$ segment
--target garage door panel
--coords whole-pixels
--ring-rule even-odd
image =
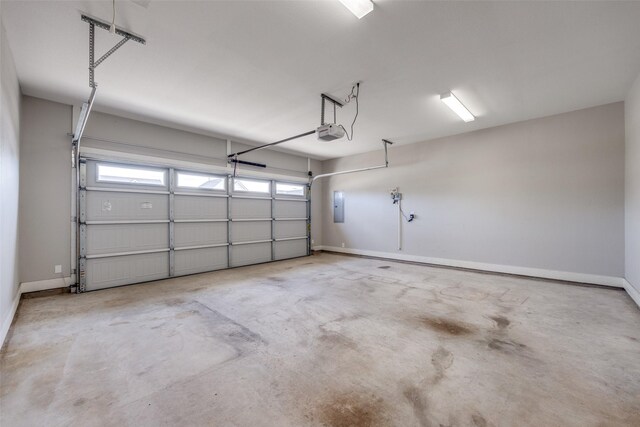
[[[271,239],[271,221],[249,221],[245,222],[231,222],[231,241],[234,243],[261,240],[267,240]]]
[[[220,179],[227,183],[227,176],[217,177],[216,186],[209,186],[212,175],[160,167],[102,162],[97,166],[95,161],[82,159],[86,167],[80,167],[81,183],[88,185],[81,192],[79,219],[83,225],[80,235],[80,277],[84,277],[84,290],[93,290],[247,265],[262,263],[307,255],[307,201],[286,185],[273,186],[273,181],[245,178],[229,179],[233,189],[220,185]]]
[[[174,256],[175,264],[174,271],[177,276],[182,275],[193,274],[227,268],[227,258],[228,254],[226,245],[225,247],[208,248],[176,251]]]
[[[279,241],[274,243],[274,259],[279,260],[290,258],[305,256],[307,255],[307,239],[294,239],[296,240]]]
[[[169,228],[168,224],[110,224],[106,225],[87,225],[87,255],[96,255],[114,253],[163,249],[169,247]]]
[[[227,222],[205,222],[203,223],[176,223],[174,226],[174,244],[175,248],[227,243]]]
[[[126,221],[155,220],[168,220],[169,204],[168,196],[160,194],[150,194],[128,193],[108,192],[88,191],[86,197],[87,221]]]
[[[117,286],[161,279],[169,276],[169,256],[168,252],[159,252],[161,253],[144,254],[124,256],[100,258],[87,260],[86,277],[86,284],[87,290],[93,290]]]
[[[231,247],[231,266],[235,267],[266,262],[271,261],[271,242],[261,243],[240,245]]]
[[[249,199],[233,198],[231,201],[231,218],[236,219],[270,218],[271,218],[271,199]]]
[[[174,203],[174,219],[179,220],[210,219],[226,219],[228,214],[227,209],[227,198],[217,197],[196,196],[176,195]]]
[[[274,212],[275,218],[307,218],[307,207],[305,201],[294,201],[274,200]]]
[[[307,232],[307,224],[306,220],[298,220],[294,221],[274,221],[274,238],[278,239],[283,238],[301,237],[306,236]]]

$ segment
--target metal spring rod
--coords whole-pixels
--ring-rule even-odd
[[[272,146],[296,139],[316,133],[316,130],[312,130],[304,133],[287,138],[271,143],[262,145],[238,152],[234,153],[228,155],[228,158],[232,158],[237,159],[237,156],[245,154],[250,152],[260,150]]]
[[[79,157],[80,141],[82,137],[90,114],[93,106],[96,95],[97,88],[97,84],[94,83],[90,96],[87,102],[83,104],[83,106],[75,132],[72,137],[72,142],[76,144],[77,154]]]

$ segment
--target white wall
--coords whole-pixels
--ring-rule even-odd
[[[71,146],[69,133],[74,131],[72,125],[77,113],[72,106],[24,95],[22,113],[21,197],[20,210],[21,221],[20,234],[20,283],[47,281],[46,287],[64,287],[63,279],[70,276],[72,263],[71,243],[72,217],[71,202],[72,193]],[[134,155],[152,156],[169,161],[184,161],[211,166],[226,166],[227,139],[212,137],[97,112],[90,115],[82,143],[83,147],[121,152],[123,158],[130,158]],[[242,158],[267,163],[268,169],[252,169],[256,171],[302,178],[307,176],[307,158],[271,150],[264,150]],[[315,241],[320,234],[319,206],[315,203],[313,213],[312,234]],[[232,150],[241,150],[247,146],[232,141]],[[63,266],[63,274],[54,274],[54,267],[57,263]],[[314,160],[310,163],[313,171],[319,170],[321,162]],[[241,173],[250,169],[245,166],[240,166]]]
[[[624,270],[624,105],[620,102],[607,105],[468,133],[420,143],[390,148],[390,168],[330,178],[325,184],[323,199],[323,243],[325,247],[346,247],[369,253],[480,268],[487,264],[494,270],[544,276],[547,271],[573,273],[547,275],[573,280],[620,285]],[[349,169],[382,163],[382,151],[323,162],[325,172]],[[403,226],[404,249],[397,251],[397,212],[388,191],[397,185],[404,196],[403,207],[406,212],[415,211],[418,219]],[[345,194],[345,224],[333,224],[331,211],[332,192],[341,189]]]
[[[626,128],[625,169],[625,253],[626,257],[625,268],[625,276],[628,283],[627,289],[636,302],[640,305],[640,74],[630,91],[625,103],[625,124]]]
[[[8,43],[2,19],[0,5],[0,78],[1,82],[0,103],[1,132],[0,137],[0,323],[0,347],[3,343],[19,299],[18,254],[18,220],[20,136],[20,90],[13,59]]]

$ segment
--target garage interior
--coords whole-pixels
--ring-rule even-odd
[[[183,426],[640,426],[640,2],[460,2],[340,0],[281,2],[115,0],[50,2],[1,0],[1,54],[0,365],[0,426]]]

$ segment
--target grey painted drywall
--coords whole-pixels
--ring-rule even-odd
[[[84,146],[123,152],[161,157],[171,156],[172,159],[224,166],[224,158],[226,151],[226,140],[208,137],[203,135],[183,131],[94,111],[91,115],[86,127],[82,144]],[[78,108],[74,115],[74,120],[77,120]]]
[[[640,293],[640,74],[625,100],[625,124],[626,128],[625,167],[625,275],[627,281]]]
[[[0,345],[12,319],[10,315],[14,301],[18,295],[19,286],[18,265],[18,214],[19,192],[19,161],[20,151],[19,147],[20,133],[20,89],[11,51],[10,52],[4,26],[0,17],[0,78],[1,82],[0,101],[0,202],[0,314],[1,330]]]
[[[94,111],[91,116],[84,134],[83,146],[161,157],[170,156],[171,159],[188,161],[218,166],[225,166],[227,154],[227,140],[184,131]],[[260,150],[240,156],[242,160],[267,164],[267,168],[257,168],[239,164],[239,171],[251,171],[266,172],[297,177],[306,177],[308,164],[306,157],[270,150]],[[251,148],[252,147],[231,140],[231,153]]]
[[[69,136],[75,116],[72,106],[31,97],[24,96],[23,100],[20,211],[22,222],[20,230],[20,282],[29,282],[70,276],[71,262],[71,195],[70,142]],[[226,139],[216,138],[98,112],[91,113],[82,146],[185,161],[224,166],[227,147]],[[254,155],[250,159],[267,163],[269,168],[257,170],[298,177],[305,177],[307,173],[307,158],[265,149]],[[321,231],[319,218],[320,207],[313,204],[312,237],[318,242]],[[54,267],[57,263],[63,266],[63,274],[54,275]],[[311,165],[313,170],[320,170],[320,161],[312,160]],[[244,149],[245,145],[232,143],[232,149]],[[241,171],[249,168],[242,166]]]
[[[404,146],[390,148],[390,168],[334,177],[326,181],[323,196],[323,245],[338,247],[344,242],[347,248],[393,253],[397,253],[397,211],[389,196],[389,190],[397,185],[404,196],[403,208],[406,212],[415,211],[417,218],[413,223],[403,225],[404,254],[447,259],[588,274],[621,277],[624,272],[624,105],[621,102]],[[381,164],[384,158],[381,151],[322,162],[324,171],[329,172]],[[331,212],[331,197],[334,190],[345,191],[345,224],[333,224]]]
[[[67,134],[70,130],[72,118],[72,107],[62,104],[31,97],[22,96],[20,178],[20,282],[29,282],[70,276],[71,184],[70,153],[70,140]],[[54,274],[54,265],[62,265],[62,274]]]

